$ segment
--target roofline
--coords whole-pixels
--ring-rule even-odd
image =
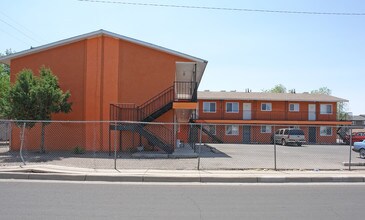
[[[154,49],[174,55],[195,61],[196,62],[209,63],[206,60],[199,58],[183,53],[163,47],[153,44],[132,38],[121,35],[101,29],[96,31],[95,31],[62,40],[36,47],[6,56],[0,58],[0,63],[10,64],[10,60],[16,58],[27,55],[43,51],[44,50],[57,47],[59,46],[68,44],[86,39],[104,35],[123,40],[136,44]]]
[[[294,121],[274,120],[223,120],[207,120],[197,119],[199,120],[195,120],[195,122],[200,123],[205,123],[221,125],[239,124],[243,125],[247,124],[260,125],[264,124],[267,125],[275,125],[280,126],[280,125],[284,126],[291,125],[303,125],[301,126],[308,125],[327,125],[331,126],[338,125],[350,125],[353,123],[350,121]]]
[[[202,98],[198,96],[198,100],[203,101],[201,100],[218,101],[226,100],[229,101],[279,101],[298,102],[349,102],[349,100],[338,98],[340,100],[321,100],[323,99],[309,100],[291,99],[274,99],[256,98]]]
[[[226,92],[206,91],[198,91],[198,100],[214,100],[218,101],[223,100],[245,101],[283,101],[302,102],[349,102],[349,100],[329,95],[324,94],[322,94],[327,96],[328,97],[332,97],[337,100],[332,100],[332,101],[321,99],[319,98],[311,100],[307,100],[291,98],[285,98],[287,99],[281,98],[255,98],[247,97],[243,98],[237,97],[239,98],[233,97],[223,97],[219,98],[215,97],[199,97],[199,93],[233,93],[237,94],[241,92]],[[264,92],[261,92],[263,93],[258,92],[254,93],[257,94],[268,94]],[[314,96],[318,94],[305,94],[308,95],[312,95]],[[302,93],[297,93],[300,94]]]

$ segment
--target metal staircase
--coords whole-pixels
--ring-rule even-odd
[[[118,121],[115,123],[110,123],[109,132],[112,130],[136,132],[147,140],[151,144],[159,148],[167,153],[172,153],[174,150],[174,134],[171,129],[161,124],[154,124],[150,125],[146,123],[125,124],[126,121],[133,122],[152,122],[167,112],[172,109],[173,103],[175,101],[197,101],[197,82],[175,82],[174,85],[164,90],[138,107],[134,104],[110,104],[110,117],[111,121]]]

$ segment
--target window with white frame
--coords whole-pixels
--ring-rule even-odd
[[[226,125],[226,135],[238,135],[239,133],[239,126],[237,125]]]
[[[238,102],[227,102],[226,105],[226,112],[229,113],[238,113],[239,111],[239,107]]]
[[[216,112],[216,103],[214,102],[203,102],[203,112],[207,112],[210,113],[208,112],[212,113]]]
[[[203,128],[212,135],[216,135],[216,125],[203,125]],[[202,133],[206,135],[206,133],[204,132]]]
[[[266,125],[262,125],[261,128],[261,133],[271,133],[272,131],[272,126]]]
[[[261,103],[261,111],[271,111],[272,109],[272,103]]]
[[[299,112],[299,103],[290,103],[289,106],[289,111],[292,112]]]
[[[332,104],[321,104],[320,107],[320,114],[332,114]]]
[[[321,126],[320,129],[320,136],[332,136],[332,127],[325,126]]]

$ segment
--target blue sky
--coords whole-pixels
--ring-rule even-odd
[[[356,114],[365,114],[364,88],[361,81],[365,75],[365,16],[311,15],[192,9],[140,6],[83,2],[74,0],[2,0],[0,15],[0,53],[9,48],[20,51],[89,32],[102,29],[162,46],[205,59],[209,62],[199,90],[231,90],[244,91],[247,87],[256,92],[271,88],[278,84],[283,84],[288,89],[296,89],[296,92],[307,92],[325,86],[332,90],[332,95],[350,100],[347,110]],[[152,3],[237,8],[298,11],[343,12],[365,13],[365,1],[355,0],[257,0],[253,1],[237,0],[128,0],[124,2]]]

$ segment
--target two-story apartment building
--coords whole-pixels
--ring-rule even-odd
[[[223,91],[219,92],[207,91],[198,91],[198,106],[194,122],[211,124],[204,129],[205,131],[202,136],[203,141],[210,141],[230,143],[270,143],[274,130],[286,127],[300,127],[304,132],[306,137],[307,143],[336,143],[337,133],[337,126],[349,124],[352,122],[338,120],[337,115],[337,102],[347,102],[347,100],[329,95],[302,93],[298,94],[292,93],[280,93],[230,92]],[[182,133],[180,137],[184,136]]]

